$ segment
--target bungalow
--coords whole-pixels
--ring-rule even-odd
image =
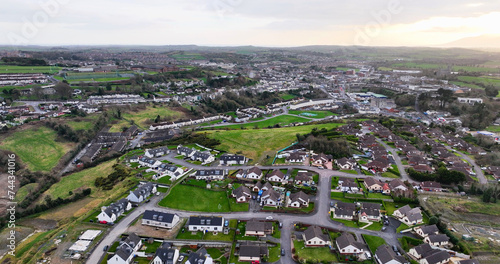
[[[239,261],[242,262],[260,263],[261,262],[261,258],[268,255],[268,250],[267,246],[262,246],[259,244],[250,244],[250,242],[247,242],[247,243],[240,246],[239,253]]]
[[[312,165],[315,166],[320,166],[325,164],[331,161],[332,160],[332,156],[330,155],[326,155],[323,153],[319,154],[317,154],[312,156]]]
[[[304,152],[292,152],[294,153],[290,153],[288,157],[286,157],[285,161],[288,163],[302,163],[304,162],[306,157],[306,153]]]
[[[389,182],[389,186],[392,192],[393,191],[399,190],[403,191],[407,191],[408,189],[404,182],[399,179],[394,179]]]
[[[353,179],[349,178],[339,178],[339,179],[338,183],[340,188],[342,191],[343,192],[357,192],[359,191],[359,187],[357,183],[355,183]]]
[[[223,217],[219,217],[211,216],[213,217],[203,216],[190,216],[188,222],[188,230],[191,232],[201,231],[214,232],[218,232],[223,231],[223,227],[224,219]]]
[[[354,237],[351,233],[343,233],[341,236],[336,239],[336,245],[341,255],[357,255],[355,256],[361,255],[364,253],[366,246],[364,243],[356,241]]]
[[[378,158],[369,162],[369,163],[365,165],[368,169],[373,170],[377,172],[386,172],[389,167],[390,167],[390,163],[386,160],[382,158]]]
[[[152,194],[157,192],[156,191],[156,185],[150,182],[148,182],[148,183],[140,185],[136,190],[130,192],[126,199],[131,202],[135,203],[139,203],[143,201]]]
[[[317,226],[309,226],[303,233],[303,237],[304,243],[306,247],[319,247],[324,246],[331,245],[331,243],[330,238],[328,234],[324,234],[321,228]]]
[[[296,176],[294,180],[295,184],[299,185],[304,184],[310,185],[311,184],[313,179],[312,174],[311,172],[305,171],[298,171]]]
[[[421,245],[411,248],[408,253],[413,257],[418,260],[426,257],[436,253],[440,251],[441,250],[436,249],[433,249],[429,244],[425,243],[421,244]]]
[[[449,243],[449,238],[447,235],[443,234],[439,234],[435,235],[430,235],[424,238],[424,242],[429,244],[432,246],[443,247],[448,245]]]
[[[146,157],[151,158],[160,157],[166,155],[170,153],[169,149],[166,147],[157,147],[159,148],[151,149],[146,149],[145,154]]]
[[[285,181],[285,175],[282,171],[278,169],[274,169],[271,173],[267,175],[267,180],[271,182],[282,183],[286,182]]]
[[[175,214],[167,213],[151,210],[146,210],[143,214],[142,221],[142,225],[147,225],[169,229],[171,229],[176,226],[179,222],[180,220],[179,216]]]
[[[208,151],[197,151],[192,155],[190,156],[191,160],[195,161],[199,161],[203,163],[201,164],[208,164],[214,161],[215,160],[215,156],[213,155]]]
[[[425,173],[430,173],[434,171],[433,168],[427,165],[415,165],[412,167],[415,171]]]
[[[160,161],[146,157],[142,157],[139,159],[139,163],[141,166],[145,166],[151,168],[156,168],[162,164]]]
[[[333,218],[339,219],[343,219],[352,220],[354,217],[356,213],[356,206],[354,203],[350,203],[340,202],[341,201],[337,202],[335,206],[331,208],[331,209],[333,213]]]
[[[200,170],[196,171],[195,176],[196,180],[223,180],[225,176],[225,170],[217,169],[213,169],[211,170]]]
[[[102,207],[101,209],[101,213],[97,216],[99,222],[103,222],[114,223],[118,217],[122,215],[124,212],[128,211],[133,207],[127,199],[121,199],[115,203],[113,203],[106,207]]]
[[[420,264],[442,264],[449,263],[450,259],[450,254],[445,251],[440,251],[424,258],[419,261]]]
[[[383,245],[379,246],[375,252],[375,258],[378,264],[405,264],[410,263],[402,256],[398,255],[386,244]]]
[[[179,145],[177,148],[177,153],[178,155],[182,155],[186,157],[191,157],[196,151],[197,150],[193,149]]]
[[[381,216],[380,211],[381,206],[380,204],[370,203],[366,203],[366,202],[362,204],[359,214],[359,220],[363,222],[368,222],[370,221],[377,222],[381,220]]]
[[[160,246],[156,251],[155,256],[152,261],[151,264],[173,264],[177,262],[179,255],[179,250],[174,248]]]
[[[246,178],[249,179],[255,180],[259,180],[261,179],[263,175],[261,169],[260,169],[257,167],[253,167],[247,171]]]
[[[393,216],[397,218],[398,218],[398,220],[403,222],[409,226],[423,223],[423,219],[420,208],[416,207],[417,208],[412,208],[408,205],[406,205],[394,211]]]
[[[345,158],[337,159],[336,158],[335,163],[339,169],[344,170],[352,170],[356,166],[356,162],[354,160],[350,159],[348,159],[344,157]]]
[[[264,222],[253,220],[251,220],[246,223],[245,232],[245,236],[255,236],[262,237],[268,235],[272,235],[273,233],[273,226],[272,222]]]
[[[439,231],[436,225],[427,225],[425,226],[420,226],[416,227],[413,229],[417,234],[418,235],[423,238],[427,237],[430,235],[435,235],[439,234]]]
[[[425,191],[430,191],[441,192],[443,189],[440,183],[432,181],[425,181],[420,184],[421,188]]]
[[[241,185],[241,186],[232,191],[232,197],[235,197],[237,202],[239,203],[248,202],[251,197],[251,193],[249,188],[243,185]]]
[[[265,191],[264,191],[261,197],[261,202],[266,206],[278,207],[281,203],[281,196],[278,192],[271,188]]]
[[[365,179],[363,185],[364,183],[365,188],[370,192],[382,192],[383,190],[383,186],[384,184],[378,180],[371,177],[369,177]]]
[[[309,197],[308,195],[301,191],[298,191],[300,192],[290,194],[288,201],[288,207],[300,208],[301,207],[308,207],[309,205]]]
[[[263,192],[268,190],[271,189],[272,189],[272,185],[268,182],[267,182],[264,184],[261,183],[263,182],[257,182],[257,184],[256,184],[252,187],[252,191],[255,192],[259,192],[261,189]]]
[[[126,238],[119,242],[119,245],[116,250],[115,254],[110,256],[107,260],[107,264],[127,264],[131,263],[133,258],[135,257],[135,253],[139,250],[142,245],[141,239],[134,233],[132,233]]]
[[[235,155],[224,154],[219,157],[220,162],[220,165],[244,165],[248,160],[247,158],[241,155]]]

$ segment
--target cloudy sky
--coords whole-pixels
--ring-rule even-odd
[[[389,46],[431,46],[451,42],[462,38],[490,34],[500,34],[500,1],[430,0],[411,1],[407,0],[212,0],[87,0],[0,0],[0,44],[23,45],[49,45],[122,44],[171,45],[190,44],[216,46],[221,45],[294,46],[307,45],[366,45]]]

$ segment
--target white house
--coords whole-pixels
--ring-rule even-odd
[[[164,228],[168,229],[172,229],[174,227],[179,223],[180,219],[178,215],[151,210],[146,210],[143,215],[142,220],[142,225],[147,225]]]
[[[303,236],[304,243],[306,247],[319,247],[324,246],[331,245],[331,242],[328,234],[323,234],[323,233],[321,228],[317,226],[310,226],[309,228],[304,231]]]
[[[152,264],[173,264],[177,262],[179,255],[179,250],[172,248],[165,248],[159,247],[161,248],[158,248],[153,259]]]
[[[424,238],[424,242],[429,244],[433,246],[440,247],[444,247],[448,245],[449,243],[449,238],[447,235],[443,234],[438,234],[436,235],[430,235]]]
[[[121,216],[124,212],[129,211],[132,207],[131,203],[127,200],[126,199],[122,199],[117,202],[112,204],[111,204],[107,207],[103,207],[101,212],[97,217],[99,222],[103,222],[114,223],[119,216]]]
[[[217,217],[197,216],[190,216],[188,222],[188,230],[192,232],[198,231],[219,232],[223,231],[224,218],[222,217]]]
[[[261,198],[262,203],[266,206],[270,206],[275,207],[281,204],[281,196],[278,192],[271,188],[263,192]]]
[[[197,180],[223,180],[225,176],[226,175],[225,170],[217,169],[212,169],[210,170],[200,170],[196,171],[195,175],[194,175]]]
[[[167,147],[157,147],[159,148],[151,149],[146,149],[145,154],[146,157],[152,158],[159,157],[169,154],[170,151],[169,150]]]
[[[341,236],[336,239],[336,245],[341,255],[360,255],[364,253],[366,246],[364,243],[356,241],[351,233],[343,233]]]
[[[148,183],[140,185],[136,190],[130,192],[126,199],[131,202],[135,203],[139,203],[143,201],[152,194],[157,192],[156,191],[156,185],[150,182],[148,182]]]
[[[114,255],[106,261],[109,264],[127,264],[131,263],[136,253],[142,246],[142,242],[140,238],[134,233],[132,233],[125,239],[119,242],[120,243]]]
[[[288,207],[300,208],[301,207],[308,207],[309,205],[309,197],[308,195],[301,191],[298,191],[300,192],[290,194],[288,201]]]
[[[147,157],[143,157],[138,160],[140,161],[138,161],[141,166],[145,166],[151,168],[155,168],[159,167],[162,163],[160,161],[150,158]]]
[[[277,169],[276,169],[271,172],[271,173],[267,175],[267,180],[271,182],[282,183],[284,183],[285,179],[285,175],[281,170]]]

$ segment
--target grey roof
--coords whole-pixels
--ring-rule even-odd
[[[479,264],[479,261],[474,259],[470,259],[468,260],[462,260],[457,263],[461,264]]]
[[[186,263],[188,262],[191,264],[202,264],[205,262],[206,258],[205,253],[201,252],[193,252],[189,254],[188,259]]]
[[[117,249],[115,253],[115,255],[119,256],[121,259],[126,260],[133,254],[133,249],[128,246],[129,245],[121,244]]]
[[[385,244],[378,247],[375,253],[375,255],[378,259],[381,262],[378,264],[384,264],[389,262],[393,260],[397,261],[402,264],[407,262],[405,258],[403,256],[399,256],[386,244]]]
[[[426,182],[422,182],[421,185],[422,188],[442,188],[441,184],[437,182],[429,181],[424,181]]]
[[[120,199],[120,200],[116,202],[109,205],[104,211],[110,218],[114,212],[115,216],[116,215],[123,213],[126,209],[127,206],[129,202],[127,199]]]
[[[263,192],[262,197],[266,199],[269,199],[274,201],[278,201],[279,197],[280,199],[280,194],[276,191],[273,189],[271,188]]]
[[[136,197],[140,197],[141,195],[144,197],[146,197],[150,195],[154,186],[154,184],[150,182],[148,182],[148,183],[140,185],[137,189],[133,191],[133,192]]]
[[[295,176],[295,180],[298,181],[308,181],[312,180],[312,173],[310,172],[303,171],[299,171],[297,174],[297,176]]]
[[[450,254],[444,251],[438,251],[436,253],[426,257],[424,258],[427,260],[428,264],[436,264],[441,262],[445,260],[450,258]]]
[[[241,245],[240,248],[239,255],[241,256],[248,257],[259,258],[261,255],[261,247],[257,245]]]
[[[445,242],[449,241],[449,237],[447,235],[443,234],[440,234],[436,235],[429,235],[428,238],[431,243],[438,243]]]
[[[381,186],[383,186],[383,183],[378,180],[371,177],[367,177],[366,179],[365,177],[364,183],[369,187],[370,187],[377,184]]]
[[[227,162],[230,161],[244,161],[245,159],[245,157],[241,155],[232,155],[224,154],[220,156],[220,160]]]
[[[156,251],[156,256],[160,258],[164,264],[173,264],[173,262],[176,250],[171,248],[158,248]]]
[[[389,184],[390,188],[393,189],[399,186],[405,186],[403,187],[407,188],[403,181],[402,181],[399,179],[395,179],[389,182]]]
[[[278,169],[276,169],[272,171],[267,177],[269,178],[273,176],[277,176],[278,178],[283,179],[285,178],[285,174],[280,170]]]
[[[157,147],[159,148],[152,149],[148,149],[147,152],[153,155],[156,155],[158,153],[167,153],[169,151],[167,147]]]
[[[321,228],[317,226],[310,226],[304,231],[304,235],[306,240],[310,240],[314,238],[318,238],[324,241],[328,241],[330,240],[328,235],[323,233]]]
[[[218,169],[214,169],[210,170],[200,170],[196,171],[196,176],[219,176],[224,175],[224,170]]]
[[[341,236],[336,239],[336,242],[340,250],[349,246],[353,246],[359,249],[360,249],[365,247],[364,243],[358,242],[355,240],[353,235],[349,233],[343,233]]]
[[[218,217],[212,216],[214,217],[198,216],[191,216],[188,221],[188,225],[192,225],[211,226],[222,226],[223,222],[223,218],[222,217]]]
[[[260,168],[256,167],[251,167],[253,168],[249,169],[247,173],[249,174],[252,173],[252,172],[257,174],[258,175],[262,175],[262,170]]]
[[[429,244],[425,243],[422,244],[413,248],[413,250],[415,250],[417,254],[424,256],[427,252],[429,252],[433,250],[431,246]]]
[[[336,215],[348,215],[353,216],[355,212],[356,208],[356,205],[352,203],[346,203],[338,201],[336,205],[335,212]]]
[[[251,195],[251,192],[249,188],[243,185],[241,185],[241,186],[234,190],[233,190],[232,194],[237,197],[237,198],[242,196]]]
[[[167,213],[151,210],[146,210],[143,215],[143,219],[161,222],[166,223],[172,223],[175,215],[173,214]]]
[[[128,244],[132,248],[139,244],[139,242],[142,240],[134,233],[130,233],[128,237],[123,240],[124,243]]]
[[[361,214],[365,213],[366,215],[371,216],[377,217],[380,216],[380,204],[368,203],[363,203],[360,212]]]
[[[249,231],[264,232],[272,230],[272,223],[270,222],[264,222],[253,220],[251,220],[246,223],[245,231]]]
[[[290,194],[290,200],[293,202],[302,200],[308,202],[309,200],[309,196],[303,192],[302,191],[298,191],[300,192]]]
[[[428,225],[426,226],[421,226],[417,228],[420,228],[422,230],[423,234],[428,234],[426,235],[437,233],[435,232],[439,232],[439,231],[436,225]]]

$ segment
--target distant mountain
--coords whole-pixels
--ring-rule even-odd
[[[476,48],[493,48],[500,49],[500,35],[482,35],[480,36],[463,38],[452,42],[440,45],[438,46],[447,47],[453,47]]]

